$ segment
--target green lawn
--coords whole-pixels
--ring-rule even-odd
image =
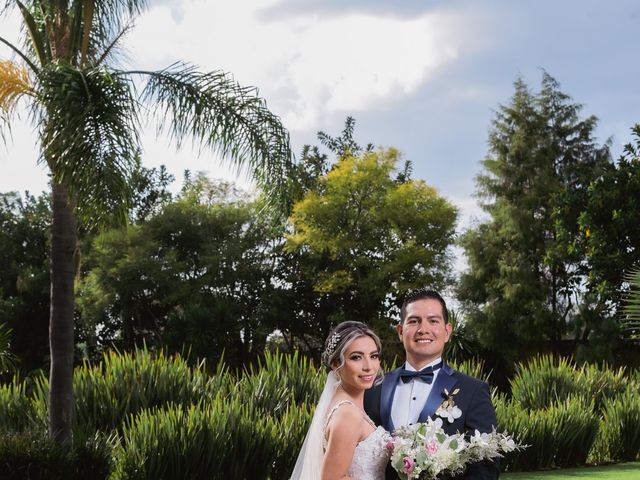
[[[552,471],[534,472],[525,472],[502,474],[500,478],[506,480],[592,480],[596,479],[609,480],[640,480],[640,462],[627,463],[596,467],[587,467]]]

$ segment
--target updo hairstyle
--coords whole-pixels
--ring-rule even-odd
[[[333,366],[338,365],[338,369],[342,367],[345,361],[344,354],[349,345],[356,339],[365,336],[367,336],[373,339],[379,352],[381,351],[381,343],[379,337],[364,323],[357,321],[344,321],[336,326],[330,333],[325,341],[324,350],[321,357],[322,363],[329,372]]]

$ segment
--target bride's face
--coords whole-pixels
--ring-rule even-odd
[[[341,379],[343,388],[357,390],[365,390],[372,387],[378,371],[380,367],[379,352],[375,342],[370,336],[363,336],[354,340],[346,349],[344,353],[344,364],[337,372]]]

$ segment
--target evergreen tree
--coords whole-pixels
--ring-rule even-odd
[[[610,161],[608,145],[596,145],[593,135],[597,120],[594,116],[580,118],[581,106],[560,90],[557,81],[544,72],[540,92],[532,92],[521,78],[515,82],[515,92],[509,104],[498,108],[489,136],[489,153],[483,162],[484,170],[477,177],[477,192],[490,219],[466,232],[462,241],[469,263],[469,270],[462,275],[459,290],[459,297],[466,307],[471,328],[477,331],[485,346],[499,351],[507,357],[517,357],[550,342],[557,350],[575,318],[581,294],[582,275],[579,256],[567,254],[565,245],[558,241],[557,221],[576,226],[580,210],[575,201],[567,208],[556,210],[558,196],[569,192],[574,200],[583,197],[591,182]]]

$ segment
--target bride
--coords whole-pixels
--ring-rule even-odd
[[[363,323],[354,321],[347,321],[336,326],[326,339],[322,362],[329,371],[324,389],[317,404],[312,421],[290,480],[383,480],[385,469],[389,459],[389,453],[385,447],[389,434],[381,427],[376,427],[363,410],[364,390],[371,388],[381,372],[379,357],[381,345],[378,336]]]

